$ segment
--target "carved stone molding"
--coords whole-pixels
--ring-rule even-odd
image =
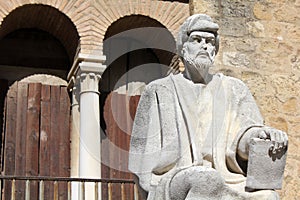
[[[68,79],[70,79],[74,76],[78,75],[80,73],[79,71],[91,72],[95,72],[100,73],[102,74],[106,67],[107,66],[101,64],[104,63],[106,59],[106,57],[104,56],[92,55],[88,55],[80,53],[76,56],[70,71],[68,75]]]
[[[70,84],[68,85],[72,85],[70,89],[70,90],[72,93],[72,105],[70,106],[74,107],[79,105],[79,100],[80,84],[80,78],[78,75],[76,78],[73,76],[70,82],[73,84],[68,83]]]
[[[99,81],[101,79],[101,75],[100,74],[90,73],[81,73],[80,76],[80,94],[89,92],[94,93],[100,94],[99,93],[98,89]]]

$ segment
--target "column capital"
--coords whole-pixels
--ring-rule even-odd
[[[105,65],[101,65],[106,61],[106,56],[102,55],[86,54],[78,53],[75,58],[72,66],[68,75],[67,79],[69,80],[78,73],[79,70],[83,71],[86,70],[96,71],[100,71],[101,75],[103,73],[106,67]]]
[[[101,75],[96,73],[90,72],[81,72],[79,76],[78,76],[80,79],[80,94],[86,93],[88,92],[92,93],[96,93],[99,94],[99,92],[98,88],[99,82],[101,78]]]
[[[98,93],[99,95],[98,86],[98,85],[102,75],[106,68],[107,67],[100,62],[95,62],[95,59],[90,59],[87,61],[81,61],[77,63],[77,67],[76,74],[74,74],[69,78],[70,80],[68,86],[69,90],[73,90],[75,89],[80,90],[80,94],[87,92]]]

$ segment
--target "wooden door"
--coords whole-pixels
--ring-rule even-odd
[[[108,96],[105,102],[104,111],[104,116],[107,127],[106,130],[106,136],[110,143],[109,148],[107,149],[102,149],[102,152],[106,154],[103,158],[106,159],[102,164],[102,178],[119,179],[128,179],[133,180],[133,174],[128,171],[128,156],[130,141],[130,137],[132,126],[133,121],[138,103],[141,95],[129,96],[125,94],[120,94],[113,92],[108,95]],[[121,199],[121,184],[112,184],[112,199]],[[134,197],[133,185],[127,185],[124,185],[124,189],[125,199],[132,200]],[[106,200],[107,198],[107,187],[105,184],[103,187],[103,199]],[[112,106],[116,108],[112,108]]]
[[[5,119],[2,137],[3,150],[2,171],[3,175],[28,176],[39,176],[66,177],[70,177],[70,133],[69,129],[70,111],[70,102],[66,87],[62,86],[47,85],[43,85],[39,83],[29,83],[15,82],[9,89],[6,97],[5,114]],[[16,181],[16,199],[24,199],[25,191],[25,181]],[[30,186],[30,193],[31,199],[38,199],[38,182],[32,182]],[[10,199],[11,193],[11,185],[9,181],[5,181],[3,193],[4,199]],[[45,183],[45,199],[53,199],[52,192],[53,188],[51,183]],[[67,199],[67,185],[62,183],[59,187],[59,199]]]

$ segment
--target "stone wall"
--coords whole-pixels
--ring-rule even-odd
[[[247,1],[241,0],[191,0],[190,5],[191,13],[205,13],[211,16],[219,23],[220,27],[221,44],[219,53],[217,57],[215,71],[220,71],[225,74],[240,78],[246,83],[252,92],[265,119],[266,125],[272,126],[287,132],[289,136],[289,148],[283,188],[279,193],[283,200],[300,199],[300,86],[300,15],[297,13],[300,8],[300,0],[251,0]]]

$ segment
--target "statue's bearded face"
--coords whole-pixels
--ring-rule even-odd
[[[216,46],[215,48],[216,40],[214,33],[198,31],[193,31],[189,36],[188,41],[184,43],[182,51],[183,58],[185,63],[185,67],[188,72],[191,76],[201,76],[204,78],[208,72],[209,69],[213,64],[216,52]]]

